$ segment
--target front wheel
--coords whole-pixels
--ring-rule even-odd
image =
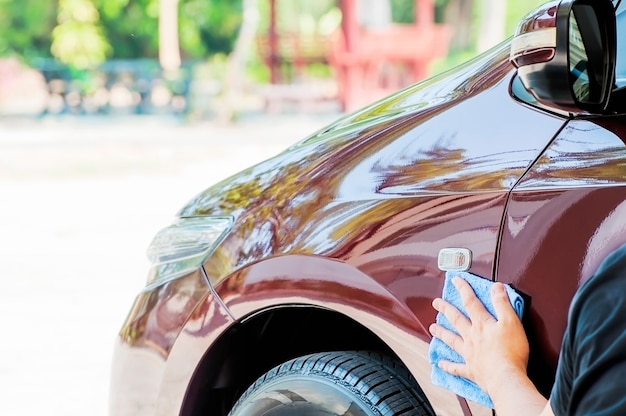
[[[419,416],[434,415],[423,393],[410,373],[397,361],[376,353],[351,351],[318,353],[297,358],[277,366],[262,376],[244,392],[232,409],[228,416]]]

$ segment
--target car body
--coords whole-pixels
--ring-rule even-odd
[[[146,288],[139,294],[117,338],[111,385],[111,415],[227,415],[241,393],[270,369],[298,356],[329,351],[372,351],[395,358],[413,376],[431,407],[423,414],[469,415],[492,414],[490,410],[430,383],[428,326],[436,317],[430,302],[441,294],[444,274],[438,266],[441,249],[467,248],[472,255],[470,273],[511,284],[526,297],[528,306],[523,321],[532,347],[528,373],[543,394],[548,395],[552,386],[569,304],[576,290],[611,252],[626,242],[626,116],[618,111],[575,113],[547,105],[527,91],[510,61],[511,39],[464,65],[406,89],[343,118],[271,158],[205,190],[181,209],[178,222],[162,235],[161,243],[183,229],[209,229],[208,245],[200,258],[190,254],[183,266],[172,254],[152,253],[154,265]],[[626,75],[620,67],[626,47],[617,44],[617,79]],[[625,29],[618,17],[617,36]]]

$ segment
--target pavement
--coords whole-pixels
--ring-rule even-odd
[[[148,269],[145,250],[156,231],[170,224],[179,208],[195,195],[215,182],[273,155],[336,119],[339,114],[255,115],[230,126],[209,121],[189,124],[167,117],[121,117],[113,118],[75,117],[0,119],[0,307],[1,341],[0,352],[0,415],[107,416],[109,379],[113,342],[136,294],[143,287]]]

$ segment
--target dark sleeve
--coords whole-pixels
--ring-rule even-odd
[[[580,288],[572,303],[558,365],[555,384],[550,397],[550,404],[555,415],[626,415],[626,247],[623,247],[610,255],[593,277]]]

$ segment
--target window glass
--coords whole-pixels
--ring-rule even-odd
[[[617,27],[617,45],[616,68],[616,83],[618,87],[626,87],[626,8],[626,2],[620,2],[619,6],[616,13],[617,21],[616,19]]]
[[[579,101],[585,102],[589,100],[590,86],[589,75],[587,69],[588,58],[584,43],[582,39],[576,18],[573,12],[569,19],[570,27],[570,42],[569,49],[570,71],[574,81],[573,84],[574,94]],[[593,13],[593,9],[587,11]]]

